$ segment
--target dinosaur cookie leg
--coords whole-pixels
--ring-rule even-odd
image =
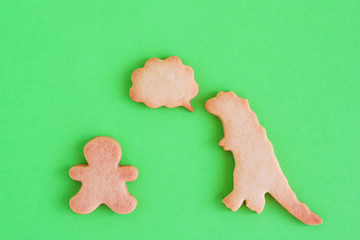
[[[263,210],[265,206],[265,201],[264,194],[260,194],[256,196],[251,196],[246,199],[246,206],[251,210],[256,212],[257,213],[261,213]]]
[[[240,208],[244,201],[246,201],[246,206],[250,209],[260,214],[263,210],[265,205],[265,199],[263,194],[260,194],[257,196],[244,197],[249,195],[245,194],[235,190],[228,195],[223,199],[223,203],[230,209],[233,211],[236,211]]]
[[[86,214],[90,213],[96,209],[101,203],[95,196],[95,195],[87,191],[80,189],[80,191],[73,197],[71,199],[69,204],[71,209],[75,212],[81,214]]]
[[[243,203],[244,199],[242,195],[239,191],[234,190],[223,199],[223,203],[230,209],[235,212],[236,211],[240,208]]]

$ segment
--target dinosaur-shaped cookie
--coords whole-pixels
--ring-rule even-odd
[[[205,107],[208,112],[220,118],[222,122],[224,131],[224,137],[219,144],[224,150],[232,152],[235,160],[235,167],[233,175],[233,182],[234,186],[233,190],[228,196],[223,199],[224,204],[233,211],[237,211],[245,200],[247,207],[256,212],[261,213],[265,205],[265,200],[264,195],[268,192],[286,209],[293,215],[301,221],[310,225],[317,225],[322,223],[322,219],[314,213],[303,203],[298,200],[295,194],[290,187],[286,178],[281,169],[277,159],[274,153],[273,146],[267,137],[265,129],[259,123],[256,115],[250,108],[248,100],[239,97],[233,92],[219,92],[216,97],[211,99],[206,102]]]
[[[70,199],[70,208],[75,212],[81,214],[87,214],[95,210],[99,205],[103,203],[110,207],[115,212],[119,214],[126,214],[132,212],[135,208],[137,204],[136,199],[127,191],[126,182],[135,181],[138,175],[138,172],[136,168],[132,166],[119,166],[119,164],[122,153],[120,145],[115,139],[108,137],[96,137],[87,143],[84,149],[84,154],[89,165],[82,164],[72,167],[69,172],[70,177],[75,180],[83,182],[81,188],[77,194]]]
[[[144,67],[135,70],[132,75],[131,78],[133,85],[130,90],[129,96],[133,101],[145,103],[149,108],[157,108],[163,106],[170,108],[173,108],[179,106],[183,106],[192,112],[194,111],[189,101],[196,96],[198,92],[198,85],[194,79],[194,71],[190,66],[184,65],[179,57],[173,56],[163,60],[156,58],[151,58],[147,60]]]

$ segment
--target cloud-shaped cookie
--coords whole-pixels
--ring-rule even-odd
[[[195,82],[193,69],[189,66],[183,64],[179,57],[173,56],[163,60],[156,58],[151,58],[146,61],[145,66],[134,71],[131,78],[133,83],[129,95],[132,100],[145,103],[149,108],[157,108],[163,106],[170,108],[181,106],[183,106],[192,112],[194,111],[189,101],[196,96],[198,92],[198,84]]]

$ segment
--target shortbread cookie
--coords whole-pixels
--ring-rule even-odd
[[[259,123],[256,114],[251,110],[247,99],[240,98],[234,92],[219,92],[216,97],[211,99],[206,102],[205,107],[208,112],[220,118],[222,122],[224,130],[224,137],[219,144],[224,150],[232,152],[235,160],[235,167],[233,177],[233,182],[234,186],[233,190],[228,196],[223,199],[224,204],[233,211],[237,211],[245,200],[248,208],[258,213],[262,213],[265,203],[264,195],[268,192],[286,209],[293,215],[301,221],[310,225],[317,225],[322,223],[322,219],[314,213],[303,203],[298,200],[295,194],[290,187],[287,180],[280,167],[271,143],[268,139],[265,130]]]
[[[195,82],[193,69],[189,66],[183,64],[179,57],[174,56],[163,60],[156,58],[152,58],[147,60],[143,68],[136,69],[133,73],[131,78],[133,83],[129,94],[131,99],[137,102],[142,102],[151,108],[157,108],[163,106],[170,108],[181,106],[183,106],[192,112],[194,111],[189,101],[196,96],[198,92],[198,84]]]
[[[120,145],[115,139],[108,137],[96,137],[86,144],[84,151],[85,157],[89,165],[82,164],[72,167],[69,172],[71,178],[77,181],[81,181],[82,185],[79,191],[70,201],[70,208],[75,212],[81,214],[87,214],[95,210],[100,204],[104,203],[114,211],[119,214],[126,214],[132,212],[135,208],[137,204],[136,200],[128,191],[126,184],[128,182],[136,180],[138,173],[137,169],[132,166],[119,166],[119,164],[122,153]]]

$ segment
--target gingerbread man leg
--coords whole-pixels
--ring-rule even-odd
[[[75,196],[71,198],[70,203],[70,208],[75,212],[81,214],[86,214],[90,213],[96,209],[101,203],[92,192],[84,190],[85,189],[80,189],[80,190]]]
[[[111,198],[106,201],[105,204],[115,212],[119,214],[126,214],[131,212],[136,208],[137,202],[135,198],[130,194],[124,194],[124,192],[120,191],[116,193],[113,193],[111,197]],[[125,189],[126,191],[128,190],[126,189]]]

